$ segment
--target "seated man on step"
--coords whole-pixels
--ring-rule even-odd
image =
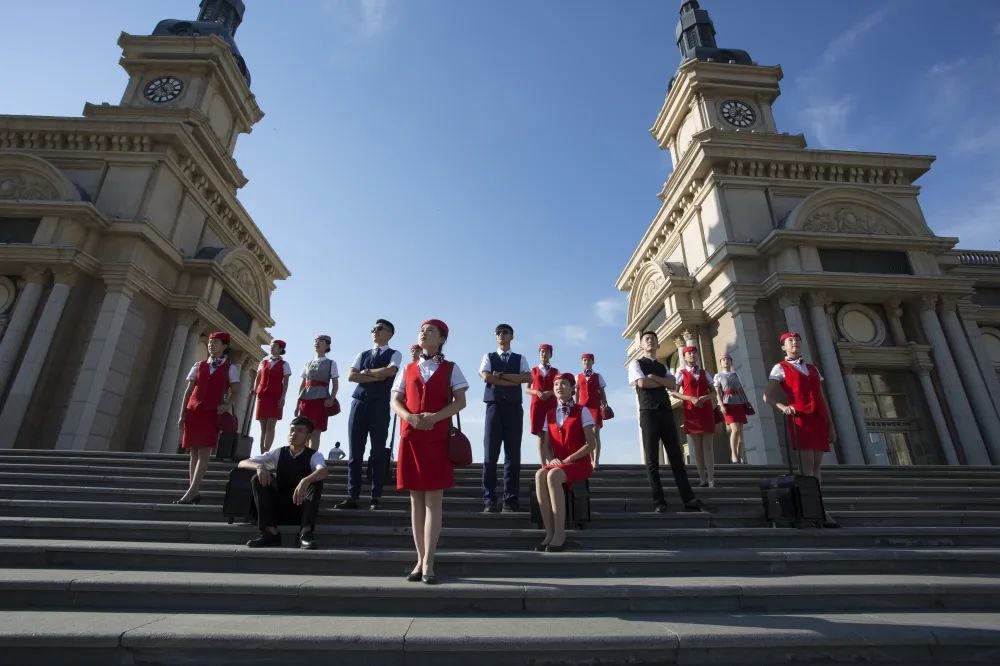
[[[323,488],[323,481],[329,474],[322,454],[309,448],[307,444],[314,429],[313,421],[300,415],[291,421],[287,445],[240,462],[238,467],[257,471],[251,483],[258,514],[259,536],[246,543],[251,548],[281,546],[281,536],[276,525],[281,523],[302,525],[297,537],[297,547],[304,549],[316,549],[314,529]]]

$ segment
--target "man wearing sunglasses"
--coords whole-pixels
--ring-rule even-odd
[[[402,363],[401,353],[387,346],[394,333],[394,325],[386,319],[377,319],[371,330],[373,347],[358,354],[351,365],[348,380],[357,384],[353,394],[349,419],[348,498],[335,505],[339,509],[357,509],[362,486],[362,467],[367,439],[371,442],[370,464],[371,468],[371,493],[370,510],[376,510],[379,505],[385,473],[386,440],[388,436],[390,391],[394,378]]]

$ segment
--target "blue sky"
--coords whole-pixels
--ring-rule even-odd
[[[658,207],[656,195],[670,171],[670,160],[647,134],[680,58],[673,39],[679,0],[329,1],[266,2],[250,0],[237,40],[253,75],[253,90],[267,117],[238,144],[236,158],[250,181],[240,198],[294,275],[273,293],[274,335],[290,341],[289,358],[298,374],[317,332],[329,332],[342,371],[367,343],[372,320],[386,316],[397,325],[396,347],[408,348],[423,318],[442,317],[453,331],[445,352],[472,376],[482,354],[494,348],[493,327],[503,320],[516,328],[515,350],[534,356],[539,341],[555,344],[554,365],[577,371],[581,351],[594,351],[618,415],[604,434],[605,462],[636,462],[639,448],[631,394],[624,381],[623,298],[613,283]],[[1000,213],[1000,76],[1000,2],[926,0],[811,2],[706,0],[722,46],[746,49],[759,64],[780,64],[786,74],[775,110],[780,132],[804,133],[810,147],[930,154],[939,158],[922,184],[921,202],[930,225],[939,235],[960,236],[960,246],[997,250]],[[79,116],[85,101],[118,103],[127,78],[118,66],[117,33],[148,34],[160,18],[194,18],[196,0],[8,2],[4,3],[5,32],[0,47],[0,113]],[[482,384],[474,381],[463,423],[477,449],[483,430]],[[346,415],[336,418],[322,448],[346,437]],[[524,458],[534,461],[535,442],[525,438]]]

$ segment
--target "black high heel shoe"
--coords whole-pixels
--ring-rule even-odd
[[[194,497],[187,500],[179,499],[173,501],[172,503],[175,504],[188,505],[192,504],[199,505],[201,500],[200,493]]]

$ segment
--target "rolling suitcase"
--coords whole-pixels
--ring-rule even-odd
[[[591,519],[591,513],[589,479],[577,482],[566,491],[566,526],[576,525],[581,530]],[[539,528],[543,527],[541,512],[536,493],[533,489],[530,494],[530,501],[529,508],[531,521]]]
[[[251,393],[251,398],[248,402],[248,407],[243,424],[243,428],[237,432],[219,432],[215,454],[215,460],[220,461],[226,460],[237,463],[250,457],[253,444],[253,437],[249,436],[250,418],[255,401],[255,395]]]
[[[256,472],[248,469],[236,468],[230,471],[228,482],[226,486],[222,512],[230,525],[236,522],[255,522],[257,518],[256,509],[253,499],[251,483]]]
[[[825,520],[825,512],[819,480],[815,477],[795,474],[792,464],[791,437],[796,439],[796,450],[798,450],[797,434],[794,423],[786,415],[786,446],[789,469],[789,473],[775,478],[763,480],[759,483],[765,518],[772,526],[789,525],[796,527],[822,527]],[[801,470],[801,453],[798,464]]]

